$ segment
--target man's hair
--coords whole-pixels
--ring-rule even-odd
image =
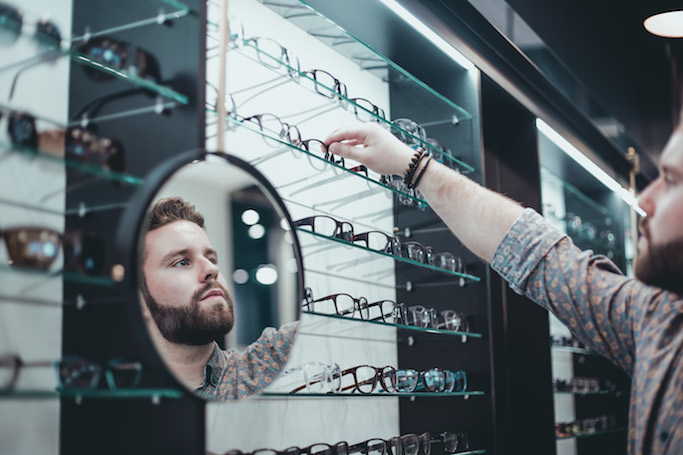
[[[198,225],[199,227],[204,228],[204,217],[196,210],[194,205],[186,202],[181,197],[170,197],[159,200],[153,207],[149,215],[149,223],[148,230],[152,231],[163,226],[176,221],[183,220],[189,221]]]

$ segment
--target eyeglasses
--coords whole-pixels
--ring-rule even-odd
[[[382,120],[386,120],[386,116],[384,110],[380,108],[367,99],[358,97],[350,99],[353,103],[353,111],[356,117],[363,122],[372,121],[379,122]]]
[[[411,325],[419,327],[428,328],[437,328],[438,324],[436,310],[432,308],[426,308],[420,305],[409,306],[408,309],[412,317],[411,321]]]
[[[138,385],[141,377],[142,369],[142,363],[123,357],[119,357],[102,364],[77,356],[66,356],[58,361],[48,361],[26,362],[16,355],[0,356],[0,370],[9,370],[9,374],[3,374],[4,379],[0,384],[0,390],[13,390],[17,384],[21,369],[28,367],[54,367],[57,372],[60,390],[79,389],[93,389],[98,387],[103,373],[109,389],[133,388]]]
[[[342,371],[342,378],[346,375],[352,375],[355,384],[349,386],[343,387],[341,391],[351,390],[353,392],[357,391],[363,394],[371,394],[379,384],[384,391],[388,393],[394,393],[396,390],[396,371],[392,366],[377,367],[366,365],[360,365]]]
[[[4,237],[10,264],[20,267],[47,269],[53,264],[59,254],[60,248],[64,248],[64,269],[93,275],[100,273],[103,267],[105,246],[104,240],[96,234],[80,230],[71,231],[61,234],[51,229],[35,227],[17,227],[0,230],[0,236]]]
[[[413,369],[408,369],[396,370],[396,388],[398,392],[412,392],[421,390],[425,390],[429,392],[445,392],[447,393],[455,391],[460,392],[467,390],[467,378],[465,372],[461,370],[456,372],[434,368],[429,370],[419,372]]]
[[[265,37],[252,37],[250,38],[242,38],[242,44],[248,43],[256,49],[257,53],[257,59],[263,64],[271,68],[276,69],[286,65],[289,77],[299,78],[300,68],[299,59],[295,56],[286,48],[273,39]]]
[[[118,70],[143,79],[151,79],[157,83],[161,83],[160,67],[155,57],[145,50],[120,40],[104,36],[92,37],[77,49],[87,57],[98,62],[114,68]],[[115,77],[107,72],[85,65],[84,70],[89,77],[95,80],[102,81],[110,80]]]
[[[308,228],[313,232],[328,237],[334,237],[350,241],[353,237],[353,225],[348,222],[341,222],[329,216],[323,215],[316,215],[313,216],[294,221],[293,223],[295,227]]]
[[[299,371],[303,371],[304,381],[304,385],[294,389],[289,393],[293,394],[305,389],[311,393],[339,393],[341,390],[341,371],[339,365],[335,363],[328,365],[318,362],[309,362],[297,368],[287,370],[284,374],[290,374]]]
[[[284,122],[274,114],[265,113],[242,118],[239,121],[246,122],[251,122],[256,124],[262,132],[273,134],[277,136],[279,140],[285,140],[291,144],[296,145],[300,144],[302,142],[300,130],[294,125]],[[280,144],[274,143],[273,145],[278,145]]]
[[[343,100],[348,99],[347,86],[330,73],[324,70],[318,69],[302,71],[303,75],[307,76],[314,81],[314,88],[315,92],[330,99],[335,99],[335,98]]]
[[[25,112],[10,111],[8,115],[8,134],[12,143],[18,147],[26,147],[32,149],[65,156],[76,161],[97,165],[106,169],[122,172],[125,166],[125,160],[123,154],[123,147],[120,142],[109,138],[99,137],[87,130],[80,128],[70,127],[65,130],[61,129],[38,132],[37,127],[37,119],[32,115]],[[0,119],[4,114],[0,112]]]
[[[304,448],[294,446],[280,451],[272,449],[260,449],[250,452],[243,452],[239,450],[230,450],[223,455],[299,455],[303,454],[314,455],[348,455],[349,451],[348,442],[342,441],[332,445],[324,443],[316,443]]]
[[[432,444],[437,443],[442,445],[444,453],[454,454],[458,451],[466,450],[470,448],[470,445],[468,433],[460,432],[462,433],[445,432],[440,434],[440,438],[432,440]]]
[[[20,36],[24,23],[23,15],[14,7],[5,3],[0,3],[0,28],[9,34],[10,40],[14,41]],[[61,35],[59,29],[53,22],[46,19],[41,19],[35,25],[35,37],[38,43],[44,46],[55,48],[60,46],[61,42]]]
[[[437,324],[437,328],[444,328],[448,330],[469,332],[469,323],[467,317],[462,313],[458,313],[453,310],[445,310],[440,313],[444,321],[445,322]]]
[[[426,432],[419,435],[413,434],[407,434],[400,437],[403,455],[418,455],[419,452],[423,455],[431,455],[431,437],[429,433]]]
[[[412,120],[407,118],[400,118],[392,121],[392,124],[397,128],[392,128],[392,133],[403,142],[408,145],[418,144],[422,142],[426,142],[427,137],[424,129],[419,124]]]
[[[397,315],[397,308],[399,304],[391,300],[381,300],[369,303],[365,297],[356,298],[346,293],[341,293],[329,295],[318,299],[314,299],[310,288],[306,286],[305,293],[303,307],[312,312],[327,314],[336,314],[340,316],[349,316],[353,318],[357,315],[364,320],[381,320],[384,322],[394,322]]]

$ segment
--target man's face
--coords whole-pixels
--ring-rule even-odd
[[[192,345],[204,345],[228,333],[234,324],[233,304],[227,288],[227,283],[217,267],[217,255],[203,229],[193,222],[179,220],[168,224],[147,233],[145,240],[142,292],[151,314],[164,338],[174,343]]]
[[[642,193],[639,198],[639,205],[647,213],[641,224],[641,235],[638,245],[640,255],[635,265],[636,275],[641,280],[679,293],[683,293],[683,122],[678,125],[662,154],[660,165],[660,175]]]

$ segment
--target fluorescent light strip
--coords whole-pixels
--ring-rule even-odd
[[[395,0],[379,0],[412,27],[435,45],[443,52],[466,70],[474,69],[476,66],[450,44],[440,36],[423,23]]]
[[[641,216],[645,216],[645,213],[638,205],[637,199],[631,191],[623,187],[615,180],[604,171],[548,125],[538,117],[536,120],[536,128],[569,156],[609,189],[615,193],[625,202],[636,210]]]

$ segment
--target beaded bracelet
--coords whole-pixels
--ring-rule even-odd
[[[413,188],[417,188],[418,185],[420,180],[425,172],[427,167],[432,159],[432,155],[430,154],[427,159],[424,165],[417,176],[414,182],[409,184],[409,187]]]
[[[427,154],[424,148],[420,147],[417,147],[409,165],[404,174],[404,182],[409,186],[419,164],[422,160]]]

